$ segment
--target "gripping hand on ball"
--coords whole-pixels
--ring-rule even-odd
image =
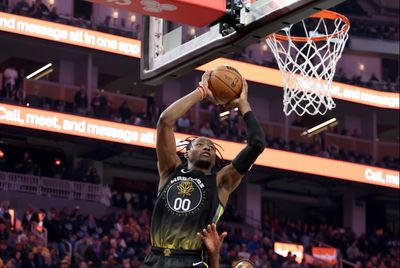
[[[208,70],[207,71],[206,70],[202,76],[200,83],[199,81],[199,86],[203,87],[206,92],[206,98],[211,102],[216,105],[220,105],[221,103],[218,102],[214,97],[212,92],[208,87],[208,82],[210,78],[211,72],[212,71]]]
[[[238,107],[243,115],[245,113],[250,110],[251,110],[250,106],[248,102],[248,86],[247,82],[243,77],[242,80],[242,90],[240,95],[239,98],[236,99],[227,104],[227,108],[233,108]]]

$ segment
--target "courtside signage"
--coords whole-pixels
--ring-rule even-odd
[[[4,31],[63,43],[73,45],[104,51],[131,57],[140,58],[141,41],[137,40],[99,32],[36,19],[0,12],[0,31]],[[333,82],[332,91],[332,97],[337,99],[381,108],[394,109],[399,109],[400,101],[400,93],[383,92],[350,85],[342,83]],[[224,58],[220,58],[201,66],[197,70],[204,71],[218,65],[225,64],[230,65],[238,69],[247,80],[255,82],[282,88],[283,86],[279,70]]]
[[[156,142],[156,130],[152,128],[148,128],[84,117],[42,110],[0,103],[0,124],[22,127],[65,134],[107,141],[152,148],[155,148]],[[257,165],[292,171],[305,173],[370,184],[399,189],[399,174],[397,171],[370,166],[335,160],[278,150],[268,148],[259,157],[256,162]],[[243,144],[220,140],[213,140],[225,149],[222,153],[224,158],[231,161],[236,155],[245,145]],[[176,133],[177,143],[187,138],[188,134]]]
[[[294,244],[288,243],[275,242],[274,245],[274,252],[279,255],[284,257],[288,257],[287,256],[290,251],[292,255],[296,255],[296,259],[295,259],[297,263],[301,263],[301,262],[303,258],[303,254],[304,250],[303,245]]]
[[[85,29],[31,18],[0,12],[0,31],[2,31],[34,37],[52,41],[94,49],[132,57],[140,57],[140,41],[133,39]]]
[[[337,262],[337,250],[334,248],[313,247],[312,247],[312,255],[313,257],[321,260],[332,265],[335,265]]]

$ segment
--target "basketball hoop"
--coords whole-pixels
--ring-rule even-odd
[[[289,26],[276,33],[271,34],[266,37],[266,42],[271,49],[277,61],[281,72],[284,88],[283,110],[286,115],[294,112],[301,116],[307,113],[312,115],[319,114],[323,115],[329,110],[334,108],[335,104],[331,96],[331,88],[337,62],[341,56],[347,40],[350,23],[347,17],[331,11],[325,10],[317,13],[305,19],[300,22]]]

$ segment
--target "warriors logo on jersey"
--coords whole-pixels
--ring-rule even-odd
[[[197,209],[200,209],[203,202],[204,196],[204,190],[203,192],[204,185],[200,179],[189,177],[183,176],[179,176],[169,182],[166,190],[166,194],[164,197],[167,206],[172,212],[181,214],[185,214],[193,212]]]

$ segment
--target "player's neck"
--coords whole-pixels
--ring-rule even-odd
[[[211,174],[211,168],[202,168],[195,165],[191,163],[188,163],[188,170],[192,171],[195,170],[200,171],[206,174]]]

